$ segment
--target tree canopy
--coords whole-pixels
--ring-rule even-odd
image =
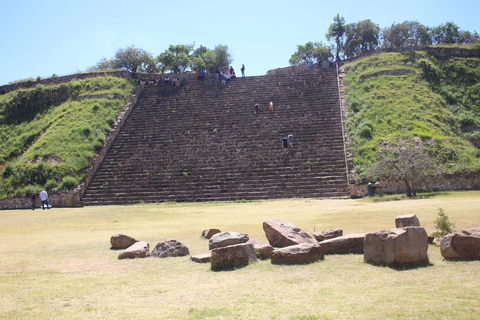
[[[185,72],[207,70],[213,73],[217,67],[224,69],[228,68],[232,62],[232,58],[227,45],[217,45],[214,50],[201,46],[195,49],[195,44],[188,45],[180,44],[176,45],[170,45],[169,48],[155,58],[151,54],[144,50],[133,46],[119,49],[117,51],[112,59],[103,58],[93,66],[86,70],[91,71],[120,70],[127,70],[134,73],[138,72],[142,73],[167,72],[181,73]]]
[[[312,64],[320,60],[326,60],[330,55],[331,57],[330,49],[325,45],[321,42],[308,42],[304,45],[297,45],[297,50],[291,57],[289,61],[290,65],[299,65],[303,63]]]
[[[344,41],[345,27],[345,19],[338,14],[333,18],[334,22],[329,26],[329,29],[326,35],[327,40],[333,42],[333,47],[335,51],[335,56],[337,60],[340,60],[340,54],[343,50]]]
[[[369,19],[360,21],[355,23],[346,24],[345,19],[337,14],[330,25],[325,37],[330,44],[330,49],[335,56],[337,61],[344,58],[354,58],[367,51],[374,50],[379,47],[384,48],[394,48],[450,44],[468,44],[480,41],[480,35],[475,31],[462,31],[457,25],[452,22],[447,22],[435,27],[428,27],[416,21],[405,21],[401,23],[394,23],[390,26],[381,30],[378,24],[376,24]],[[322,42],[307,42],[307,44],[297,46],[297,50],[291,57],[290,64],[295,65],[311,61],[312,50],[311,46]]]
[[[371,20],[367,19],[367,20],[360,21],[357,23],[353,23],[346,25],[345,30],[346,39],[345,42],[345,55],[349,58],[351,58],[359,55],[360,53],[376,49],[379,43],[379,37],[380,29],[378,25],[374,24]]]

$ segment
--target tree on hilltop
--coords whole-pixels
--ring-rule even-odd
[[[344,41],[345,27],[345,19],[338,14],[333,18],[334,22],[330,25],[326,37],[328,41],[333,41],[333,45],[335,52],[335,56],[338,62],[340,59],[340,54],[343,50]]]
[[[321,42],[308,42],[304,45],[297,45],[297,50],[291,57],[289,61],[290,64],[296,66],[301,64],[306,63],[310,65],[321,59],[322,60],[326,60],[331,54],[330,49],[325,45]]]
[[[346,25],[345,30],[346,39],[345,42],[345,53],[348,58],[356,57],[361,53],[376,49],[379,43],[379,37],[380,29],[378,25],[373,23],[371,20],[367,19],[367,20],[360,21],[357,23],[353,23]]]
[[[432,42],[431,37],[429,31],[430,29],[416,21],[405,21],[398,24],[394,23],[389,27],[382,30],[382,38],[383,40],[382,47],[387,48],[395,48],[411,46],[421,46],[430,45]]]
[[[158,65],[162,72],[169,71],[176,73],[183,73],[189,68],[191,64],[191,60],[190,53],[193,49],[193,45],[184,45],[180,44],[178,45],[170,45],[169,48],[159,55],[156,59]]]
[[[133,73],[141,72],[152,73],[157,71],[156,65],[154,60],[151,54],[144,50],[139,48],[135,48],[133,45],[129,47],[123,48],[118,49],[113,60],[114,67],[117,69],[124,69],[129,71]]]

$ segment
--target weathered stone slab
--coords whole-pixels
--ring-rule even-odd
[[[250,240],[246,243],[251,243],[254,247],[257,257],[258,258],[264,260],[269,259],[274,249],[271,245],[264,244],[257,240]]]
[[[368,263],[384,265],[395,267],[405,266],[422,265],[428,264],[428,237],[424,227],[406,227],[404,228],[399,228],[370,233],[365,236],[365,248],[364,261]]]
[[[171,257],[177,257],[189,255],[189,250],[187,246],[180,242],[176,240],[167,240],[169,241],[159,242],[153,250],[152,249],[151,256],[154,257],[162,258]]]
[[[143,241],[138,241],[123,251],[118,255],[118,259],[127,259],[144,258],[149,256],[149,245],[147,242]]]
[[[211,269],[215,271],[226,270],[230,270],[232,269],[246,266],[251,263],[257,262],[257,257],[253,245],[248,243],[239,244],[216,248],[211,251]]]
[[[211,262],[211,252],[208,253],[191,256],[191,260],[198,263],[206,263]]]
[[[263,222],[263,227],[266,237],[269,242],[271,246],[280,248],[299,244],[306,243],[314,245],[318,243],[318,242],[300,228],[291,223],[281,219],[271,219]]]
[[[125,249],[137,242],[137,240],[130,236],[120,233],[117,234],[113,235],[110,240],[111,248],[112,249]]]
[[[246,243],[249,239],[248,235],[243,233],[233,232],[221,232],[223,233],[218,233],[212,236],[209,241],[209,250],[215,249],[216,248],[228,246],[242,243]]]
[[[364,252],[364,242],[365,234],[352,234],[344,236],[330,239],[320,242],[320,246],[324,249],[324,254],[350,254],[348,253],[360,254]]]
[[[396,228],[400,228],[412,226],[420,226],[420,223],[418,219],[415,214],[410,214],[408,215],[400,215],[395,218],[395,222]]]
[[[470,228],[462,230],[462,233],[469,235],[476,233],[480,233],[480,227],[473,227],[475,228]]]
[[[271,255],[271,262],[274,264],[305,264],[312,263],[316,261],[324,259],[324,254],[323,250],[320,245],[315,245],[304,243],[296,245],[280,248],[276,248]]]
[[[469,234],[465,233],[460,233],[456,232],[447,235],[442,238],[440,244],[441,254],[445,259],[450,260],[480,260],[480,233],[473,233]]]
[[[207,229],[202,231],[202,237],[206,239],[209,239],[214,235],[222,232],[218,229]]]
[[[313,234],[315,238],[318,242],[343,236],[343,229],[339,228],[335,228],[337,229],[327,230],[329,231],[317,232],[313,233]]]

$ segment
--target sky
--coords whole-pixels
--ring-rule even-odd
[[[299,45],[310,41],[327,43],[325,35],[337,12],[348,23],[369,19],[382,29],[404,21],[416,21],[431,27],[450,21],[458,25],[460,29],[480,32],[480,0],[447,1],[443,0],[366,1],[278,0],[245,0],[241,1],[193,0],[144,0],[140,1],[110,0],[81,0],[76,1],[42,0],[0,0],[0,85],[29,78],[49,77],[55,74],[60,76],[81,72],[94,65],[102,58],[111,59],[118,49],[133,46],[146,50],[155,57],[166,50],[172,44],[193,44],[213,49],[219,44],[228,46],[236,73],[244,63],[246,76],[263,75],[269,70],[289,66],[288,61]]]

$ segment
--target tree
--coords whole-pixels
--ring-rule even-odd
[[[415,21],[404,21],[403,23],[397,24],[392,24],[391,27],[384,29],[382,32],[383,43],[382,46],[386,48],[390,47],[395,48],[410,46],[422,46],[431,44],[431,39],[428,28],[421,24]]]
[[[183,73],[189,68],[191,64],[191,60],[190,53],[193,49],[193,45],[183,45],[170,45],[168,49],[163,53],[159,55],[156,59],[157,62],[162,71],[162,72],[169,71],[176,73]]]
[[[92,67],[87,68],[87,71],[99,71],[114,70],[115,68],[115,61],[112,59],[108,59],[104,57]]]
[[[469,31],[461,31],[460,34],[461,39],[461,43],[466,44],[474,43],[479,41],[480,39],[480,38],[479,34],[475,31],[472,33]]]
[[[329,26],[329,29],[326,35],[327,40],[333,42],[334,44],[333,46],[335,50],[335,55],[338,62],[340,59],[340,54],[343,50],[344,41],[345,27],[345,19],[338,14],[333,18],[334,22]]]
[[[220,69],[228,69],[232,62],[231,54],[228,51],[228,46],[224,45],[219,45],[215,47],[214,52],[215,62],[216,66],[222,68]]]
[[[152,55],[143,49],[137,48],[131,46],[123,49],[118,49],[113,60],[113,64],[115,69],[125,69],[133,73],[139,72],[156,72],[156,67]]]
[[[405,183],[408,197],[416,196],[416,189],[419,182],[423,181],[430,175],[437,173],[436,167],[431,157],[425,151],[421,143],[416,143],[412,141],[395,146],[386,145],[381,148],[378,154],[378,162],[368,170],[367,175],[371,178],[390,181],[401,181]]]
[[[379,35],[380,30],[379,26],[375,24],[370,20],[364,20],[357,23],[348,24],[345,29],[346,40],[345,41],[345,52],[348,58],[352,58],[357,56],[361,53],[376,49],[378,45]]]
[[[436,27],[432,28],[431,32],[433,43],[437,45],[440,44],[448,44],[461,43],[461,37],[459,29],[457,25],[452,22],[447,22]]]
[[[291,57],[289,61],[290,64],[296,66],[305,63],[312,64],[316,61],[320,60],[326,60],[331,54],[330,49],[325,45],[321,42],[308,42],[304,45],[297,45],[297,50]]]

